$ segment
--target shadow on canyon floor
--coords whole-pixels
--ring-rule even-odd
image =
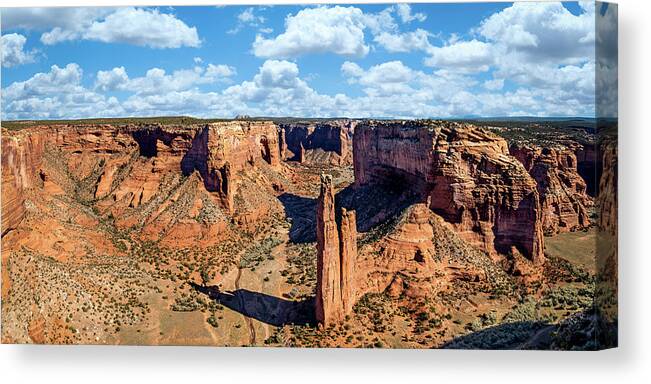
[[[314,316],[314,300],[310,299],[299,301],[292,301],[258,292],[254,292],[246,289],[239,289],[232,291],[221,292],[217,286],[209,286],[205,287],[191,282],[192,287],[198,291],[207,295],[212,299],[232,310],[254,319],[273,326],[281,327],[285,325],[294,324],[300,325],[316,323]]]
[[[441,346],[441,348],[452,349],[479,349],[498,350],[521,349],[549,349],[551,343],[552,333],[557,329],[557,325],[551,325],[543,322],[525,321],[497,325],[472,333],[457,337]]]
[[[307,243],[316,241],[316,209],[317,199],[297,195],[289,193],[284,193],[278,197],[285,209],[286,215],[291,221],[291,226],[289,232],[290,241],[294,243]]]

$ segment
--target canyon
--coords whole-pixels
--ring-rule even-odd
[[[357,126],[354,139],[355,175],[357,185],[390,181],[407,186],[428,201],[429,208],[454,225],[456,230],[466,239],[490,254],[517,252],[535,262],[542,262],[543,256],[542,212],[535,182],[518,161],[509,154],[507,141],[482,129],[463,124],[443,122],[405,122],[398,124],[375,123]]]
[[[599,209],[598,228],[613,228],[613,173],[609,170],[617,157],[612,145],[603,154],[602,193],[596,198],[582,172],[588,165],[586,147],[566,140],[550,144],[509,139],[473,123],[426,120],[264,120],[242,119],[201,123],[92,123],[39,125],[2,132],[2,282],[3,342],[200,344],[217,345],[364,346],[386,344],[397,347],[442,346],[473,328],[468,323],[491,316],[507,318],[523,301],[522,292],[541,299],[570,280],[588,284],[580,274],[546,253],[546,238],[593,232],[592,212]],[[561,319],[567,310],[561,307],[544,312]],[[362,340],[349,335],[367,330]]]

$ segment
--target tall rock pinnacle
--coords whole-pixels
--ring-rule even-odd
[[[341,231],[339,231],[335,217],[335,201],[331,175],[322,175],[320,194],[317,205],[317,281],[316,320],[326,326],[343,320],[344,316],[352,310],[354,298],[353,280],[354,265],[357,253],[356,236],[355,212],[342,210]]]

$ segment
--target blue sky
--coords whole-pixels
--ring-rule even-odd
[[[67,8],[36,8],[2,9],[2,118],[9,119],[75,118],[121,116],[189,115],[201,117],[232,117],[241,113],[258,116],[441,117],[530,115],[535,116],[592,116],[595,110],[595,16],[594,3],[545,3],[493,3],[279,6]]]

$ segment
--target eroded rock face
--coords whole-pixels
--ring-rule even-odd
[[[355,211],[349,211],[342,209],[341,213],[340,236],[341,270],[341,288],[343,312],[344,316],[352,311],[355,301],[355,265],[357,261],[357,240],[356,217]]]
[[[390,228],[387,234],[376,243],[366,244],[359,248],[355,272],[355,294],[357,299],[367,292],[385,292],[392,297],[406,296],[410,298],[429,297],[450,288],[450,283],[457,280],[498,286],[508,280],[504,271],[495,264],[486,253],[481,251],[461,238],[448,223],[430,209],[426,203],[418,203],[408,207]]]
[[[375,183],[379,183],[405,189],[419,194],[422,202],[428,201],[429,208],[452,224],[462,238],[492,255],[507,254],[515,250],[536,263],[543,261],[542,211],[536,184],[521,163],[509,154],[507,142],[493,134],[471,125],[449,122],[414,121],[396,122],[371,122],[356,125],[353,143],[355,182],[358,186]]]
[[[179,246],[200,239],[218,241],[216,234],[224,228],[233,215],[237,221],[249,223],[268,212],[271,202],[240,200],[239,206],[235,201],[237,195],[251,181],[239,177],[250,171],[265,168],[275,170],[280,167],[280,159],[277,127],[269,122],[232,121],[212,124],[183,126],[138,124],[114,126],[108,125],[82,125],[76,126],[56,125],[29,128],[18,132],[3,132],[2,148],[3,182],[3,233],[17,225],[24,213],[23,202],[25,189],[37,188],[43,196],[64,193],[85,204],[91,204],[103,214],[109,213],[119,228],[139,227],[141,235],[147,239],[170,238],[172,242],[180,241]],[[265,178],[257,188],[267,188],[273,196],[272,181]]]
[[[351,120],[335,120],[326,122],[312,123],[288,123],[280,124],[280,134],[285,140],[284,158],[301,162],[340,165],[352,165],[352,136],[356,122]]]
[[[599,192],[596,199],[598,214],[597,228],[598,230],[597,251],[596,260],[599,273],[599,281],[609,286],[612,291],[617,292],[618,256],[618,157],[617,139],[616,138],[608,138],[601,143],[600,148],[603,170],[599,184]]]
[[[38,174],[45,143],[43,136],[33,136],[22,133],[11,135],[6,132],[2,132],[2,223],[2,235],[15,228],[21,221],[25,213],[24,198],[24,189],[29,188],[38,183]]]
[[[598,225],[600,229],[613,235],[617,235],[618,225],[618,217],[617,213],[618,199],[618,156],[617,139],[605,141],[601,146],[602,163],[603,171],[600,178],[598,199],[599,217]]]
[[[522,163],[536,182],[541,202],[543,214],[543,230],[548,235],[587,228],[590,224],[588,209],[593,205],[592,198],[586,193],[586,183],[577,171],[577,159],[573,149],[562,147],[551,148],[547,147],[543,148],[529,144],[529,145],[513,144],[510,148],[510,153]]]
[[[354,285],[354,276],[357,251],[356,227],[355,212],[342,210],[340,227],[338,226],[335,216],[335,201],[331,175],[322,175],[320,193],[317,204],[317,275],[316,318],[318,322],[327,325],[339,322],[351,311],[355,300]]]

